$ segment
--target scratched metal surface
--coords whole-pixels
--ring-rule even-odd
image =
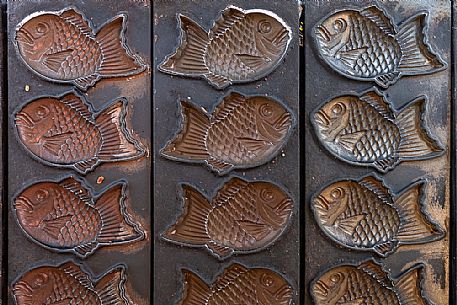
[[[449,150],[441,157],[424,161],[403,162],[387,174],[380,174],[373,168],[350,165],[337,159],[327,152],[318,142],[309,119],[309,114],[322,102],[347,91],[361,92],[374,87],[374,83],[351,80],[338,74],[327,66],[318,56],[311,35],[312,28],[321,19],[333,11],[348,7],[362,8],[376,3],[390,14],[396,24],[423,10],[429,13],[429,25],[428,36],[433,48],[448,64],[448,69],[431,75],[404,77],[384,91],[396,109],[420,95],[428,95],[428,104],[427,123],[431,131],[446,147],[450,146],[450,86],[451,72],[450,65],[451,27],[451,1],[419,1],[415,0],[393,1],[329,1],[309,0],[304,2],[305,12],[304,48],[306,69],[305,82],[305,98],[303,115],[307,116],[304,128],[305,136],[306,192],[302,198],[306,216],[302,223],[306,223],[305,252],[305,304],[313,304],[308,285],[318,274],[338,264],[345,263],[357,263],[374,256],[372,253],[351,251],[337,247],[319,229],[310,211],[310,197],[318,190],[331,181],[346,178],[359,178],[370,173],[375,173],[383,178],[385,183],[396,193],[417,178],[427,178],[425,205],[427,211],[448,233],[443,240],[423,245],[403,246],[386,259],[379,259],[393,275],[398,274],[415,263],[422,262],[426,265],[424,292],[435,305],[449,304],[449,244],[450,190],[449,186],[450,170],[450,154]]]
[[[34,181],[46,179],[56,180],[69,174],[75,174],[72,170],[48,167],[30,157],[15,137],[11,115],[17,106],[36,97],[46,95],[59,95],[74,88],[70,85],[55,84],[40,78],[29,70],[17,55],[12,44],[15,26],[26,16],[40,10],[60,10],[71,5],[76,7],[85,14],[97,28],[120,12],[126,12],[128,16],[128,23],[126,32],[127,42],[133,52],[137,52],[150,66],[150,4],[146,1],[99,1],[95,0],[85,1],[12,1],[8,3],[8,68],[9,72],[8,85],[8,107],[9,125],[8,167],[11,174],[9,177],[8,199],[2,202],[11,209],[11,197],[26,185]],[[61,254],[44,249],[28,239],[17,225],[10,211],[8,219],[8,304],[13,304],[10,284],[20,275],[38,265],[57,265],[69,260],[81,263],[96,276],[103,274],[112,266],[121,263],[127,265],[127,292],[135,304],[150,304],[150,261],[151,257],[150,238],[150,224],[151,204],[150,195],[151,159],[147,156],[139,160],[119,163],[103,164],[85,177],[88,183],[98,192],[114,181],[124,179],[128,181],[129,206],[134,214],[138,215],[143,228],[147,231],[147,238],[143,242],[122,246],[100,248],[89,258],[82,260],[71,254]],[[150,147],[151,128],[150,71],[130,78],[104,79],[88,90],[86,96],[96,109],[118,97],[125,96],[129,103],[128,116],[132,129],[137,132],[142,142]],[[105,177],[103,183],[97,184],[96,180],[100,176]],[[27,85],[29,90],[24,90]]]
[[[181,298],[183,284],[180,269],[187,268],[196,273],[209,283],[231,263],[238,262],[250,267],[266,267],[278,272],[288,280],[294,289],[294,303],[299,304],[298,297],[300,292],[299,273],[299,169],[298,165],[299,153],[298,126],[294,131],[285,147],[271,162],[251,169],[235,170],[225,177],[218,177],[202,165],[181,163],[167,160],[159,155],[159,151],[174,133],[179,123],[178,100],[187,99],[207,109],[212,109],[216,102],[231,89],[246,94],[268,94],[277,98],[286,104],[292,110],[298,122],[298,26],[299,10],[296,1],[270,1],[266,0],[252,1],[180,1],[178,6],[174,1],[154,1],[154,37],[154,77],[153,81],[154,93],[154,264],[154,302],[158,304],[177,304]],[[272,181],[286,188],[295,200],[295,209],[291,224],[282,237],[273,245],[257,253],[242,255],[235,255],[224,261],[219,261],[202,248],[180,247],[162,240],[159,235],[172,224],[182,207],[181,198],[178,198],[178,184],[182,182],[190,183],[211,194],[231,177],[236,175],[251,180],[258,179]],[[179,33],[176,15],[180,12],[190,17],[207,30],[221,10],[230,4],[246,9],[259,8],[273,11],[281,17],[293,28],[293,38],[284,61],[270,74],[260,80],[249,83],[233,85],[223,90],[217,90],[210,86],[205,80],[171,76],[157,71],[157,66],[177,46]]]

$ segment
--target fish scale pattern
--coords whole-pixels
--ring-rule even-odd
[[[96,292],[89,288],[84,286],[76,279],[60,270],[59,270],[48,273],[48,274],[54,281],[54,287],[53,291],[47,299],[44,305],[56,304],[66,299],[71,299],[68,304],[71,305],[101,305],[102,303]]]
[[[49,238],[48,243],[59,247],[69,248],[73,248],[77,246],[91,242],[95,240],[101,228],[101,219],[97,210],[81,200],[67,189],[52,189],[52,198],[54,198],[54,209],[46,218],[46,220],[51,220],[70,215],[72,215],[71,219],[65,223],[64,227],[61,228],[57,239]]]
[[[256,240],[244,231],[237,222],[237,220],[245,220],[255,222],[259,222],[259,214],[256,208],[256,190],[250,185],[246,185],[236,193],[224,204],[218,206],[209,213],[207,224],[207,228],[208,234],[212,241],[213,241],[224,246],[228,246],[234,249],[245,249],[255,244]]]
[[[209,155],[217,160],[223,161],[229,163],[241,165],[246,164],[250,164],[257,159],[257,154],[247,149],[239,139],[240,138],[249,138],[256,139],[258,135],[256,124],[256,117],[255,113],[256,109],[248,102],[233,109],[231,113],[223,118],[223,119],[211,122],[206,141],[207,149]]]
[[[101,65],[103,56],[99,45],[94,38],[83,32],[73,24],[64,20],[60,19],[56,20],[53,24],[55,28],[54,35],[54,42],[49,51],[50,54],[71,50],[72,50],[71,54],[62,62],[61,67],[57,72],[60,79],[67,80],[77,79],[83,75],[91,75],[95,73]]]
[[[245,16],[245,17],[237,21],[223,33],[216,35],[211,39],[207,47],[207,51],[205,55],[205,62],[210,72],[216,75],[222,76],[232,80],[243,80],[258,72],[243,63],[235,54],[248,54],[256,56],[262,56],[256,47],[256,39],[254,29],[256,28],[253,22],[249,16]]]
[[[54,127],[48,131],[47,136],[53,136],[71,132],[71,135],[60,148],[58,152],[57,161],[64,163],[74,163],[95,157],[98,153],[102,145],[102,140],[100,132],[95,124],[87,120],[76,111],[69,106],[62,103],[52,103],[52,111],[54,114]]]
[[[234,280],[227,286],[221,289],[214,291],[208,302],[208,305],[222,305],[245,304],[259,304],[258,302],[256,290],[256,279],[252,271],[248,271],[242,274]]]
[[[352,67],[352,71],[356,76],[366,78],[371,78],[396,71],[401,59],[401,51],[398,43],[393,36],[390,36],[385,33],[372,21],[367,18],[362,16],[358,13],[350,14],[349,22],[351,26],[351,30],[348,42],[345,46],[345,50],[349,51],[356,49],[366,48],[366,51],[361,54]]]
[[[362,305],[401,305],[394,291],[390,287],[386,287],[373,278],[372,276],[354,267],[348,267],[347,276],[348,274],[348,287],[346,292],[337,303],[340,304],[349,304],[355,300],[362,299],[363,301]]]
[[[375,109],[370,105],[364,102],[358,101],[351,101],[349,108],[349,121],[347,127],[342,130],[341,135],[350,134],[357,132],[365,131],[364,135],[358,140],[352,148],[352,154],[356,161],[369,163],[391,158],[397,155],[400,142],[400,133],[398,127],[388,119],[383,116]]]
[[[352,237],[354,244],[351,246],[371,248],[381,243],[393,240],[398,232],[400,224],[400,219],[396,210],[392,207],[386,204],[370,190],[352,181],[349,187],[350,192],[350,196],[346,210],[338,217],[340,220],[359,215],[364,215],[365,217],[356,227]]]

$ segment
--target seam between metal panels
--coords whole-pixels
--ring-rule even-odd
[[[298,112],[299,122],[298,126],[299,134],[299,181],[304,181],[304,183],[299,183],[299,220],[305,220],[305,211],[306,203],[302,202],[305,193],[306,171],[305,163],[306,155],[305,134],[305,130],[300,128],[305,126],[305,122],[306,114],[302,114],[300,110],[305,110],[305,76],[305,56],[304,37],[305,15],[305,6],[303,2],[300,4],[302,8],[301,15],[299,19],[299,31],[301,31],[302,36],[299,42],[299,89]],[[305,225],[304,221],[299,221],[299,235],[300,245],[299,249],[300,253],[299,262],[299,304],[305,304],[305,292],[307,288],[307,284],[305,281],[305,249],[306,251]]]
[[[455,278],[456,274],[456,266],[457,244],[456,237],[457,229],[456,220],[457,214],[456,201],[456,189],[457,187],[455,182],[456,176],[456,129],[457,125],[455,121],[457,108],[456,106],[457,94],[455,86],[455,74],[457,70],[454,53],[456,49],[455,45],[457,37],[454,26],[455,0],[451,0],[451,47],[451,85],[450,83],[451,90],[450,135],[450,215],[450,253],[450,268],[449,277],[450,275],[449,284],[449,304],[454,305],[456,304],[456,296],[457,292],[455,288],[457,279]]]

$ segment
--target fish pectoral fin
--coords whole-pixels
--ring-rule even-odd
[[[101,77],[99,74],[96,73],[94,74],[78,78],[73,81],[76,86],[84,90],[85,90],[89,87],[93,86]]]
[[[89,159],[78,162],[74,164],[74,168],[79,172],[85,174],[90,171],[98,165],[100,161],[99,158],[95,157],[90,159]]]
[[[246,220],[238,220],[236,221],[243,230],[247,233],[253,237],[258,241],[261,240],[270,233],[272,229],[269,225],[261,223],[254,222]]]
[[[65,144],[66,140],[70,138],[73,133],[71,132],[67,132],[65,133],[58,134],[51,136],[47,136],[43,138],[43,147],[49,152],[55,156],[58,156],[60,149],[61,151],[61,146]]]
[[[340,143],[343,148],[349,151],[352,151],[356,144],[366,133],[366,131],[359,131],[357,132],[350,133],[342,135],[341,135],[337,138],[339,143]]]
[[[396,82],[400,77],[400,73],[396,71],[392,72],[375,77],[375,82],[379,85],[384,88],[388,88],[388,87]]]
[[[79,246],[74,248],[74,253],[83,258],[84,258],[91,254],[98,248],[99,244],[98,242],[94,241]]]
[[[71,220],[72,216],[73,215],[66,215],[68,216],[64,216],[49,220],[45,220],[43,223],[43,231],[45,232],[52,237],[56,239],[59,235],[61,230],[65,225],[67,222]]]
[[[262,150],[269,145],[273,144],[272,143],[261,139],[248,138],[244,137],[238,137],[237,140],[240,141],[243,146],[251,152],[255,154]]]
[[[216,244],[215,242],[211,242],[207,244],[208,249],[220,259],[224,259],[228,257],[233,254],[234,250],[228,247],[226,247],[222,245]]]
[[[338,59],[346,66],[351,69],[353,69],[357,61],[360,57],[362,54],[366,52],[367,48],[357,48],[359,49],[355,49],[346,51],[337,52],[336,57]]]
[[[205,77],[211,84],[212,85],[219,89],[222,89],[230,85],[231,83],[231,82],[227,77],[220,75],[219,75],[212,73],[211,73],[204,74]]]
[[[230,285],[239,277],[249,271],[247,268],[242,265],[237,263],[234,263],[227,267],[224,271],[217,279],[214,283],[214,286],[215,290],[221,290]]]
[[[355,230],[355,229],[360,222],[361,221],[365,218],[365,215],[356,215],[351,217],[350,217],[340,220],[337,225],[342,231],[349,235],[352,235]]]
[[[74,298],[66,298],[62,300],[61,300],[51,303],[48,304],[52,305],[70,305],[73,299]]]
[[[91,280],[87,274],[81,270],[81,267],[73,262],[69,261],[70,262],[65,263],[59,267],[61,271],[77,280],[80,284],[86,288],[93,290],[93,285]]]
[[[223,175],[228,173],[234,166],[233,164],[225,163],[227,162],[217,160],[213,158],[209,158],[209,159],[207,162],[211,170],[216,171],[219,175]]]
[[[389,241],[384,243],[376,245],[374,248],[374,251],[379,255],[383,257],[385,257],[394,251],[398,246],[398,241]]]
[[[43,64],[52,71],[57,73],[60,69],[62,65],[62,64],[68,56],[70,56],[73,51],[72,49],[68,50],[67,50],[50,54],[45,54],[42,61]]]
[[[265,57],[247,54],[235,54],[235,55],[243,64],[256,71],[259,69],[267,63],[271,61],[271,59]]]
[[[375,168],[384,173],[393,168],[399,161],[398,155],[393,155],[395,156],[390,156],[385,159],[375,161],[374,164]]]

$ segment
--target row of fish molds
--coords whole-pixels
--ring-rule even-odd
[[[136,217],[127,212],[128,193],[126,181],[120,180],[112,183],[99,193],[95,193],[85,180],[71,176],[58,180],[45,180],[31,183],[16,194],[13,200],[13,214],[23,233],[31,240],[40,246],[59,253],[72,253],[81,258],[85,258],[92,254],[100,247],[106,247],[140,242],[145,239],[146,234],[141,224],[137,221]]]

